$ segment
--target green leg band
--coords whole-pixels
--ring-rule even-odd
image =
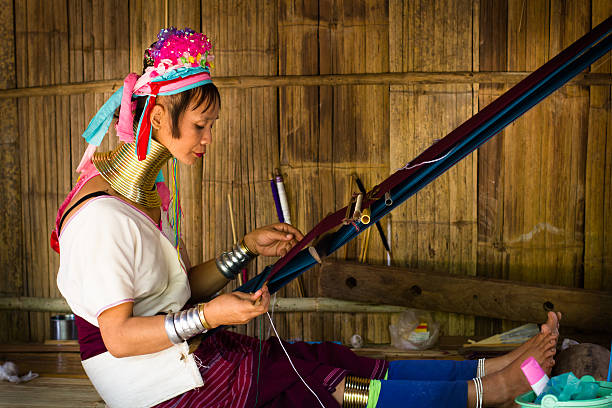
[[[374,380],[370,380],[370,384],[369,391],[368,400],[366,408],[375,408],[377,404],[379,397],[381,389],[381,382],[380,380],[376,380],[372,379]]]

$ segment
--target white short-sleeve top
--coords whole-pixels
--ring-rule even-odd
[[[162,216],[162,232],[151,218],[133,206],[113,196],[105,196],[90,199],[68,220],[59,237],[60,251],[60,263],[57,280],[59,289],[74,313],[99,328],[97,318],[102,312],[121,303],[133,302],[133,316],[148,316],[180,310],[190,297],[190,288],[185,267],[169,237],[166,217]],[[203,384],[201,376],[192,355],[188,354],[188,345],[184,343],[153,354],[121,358],[116,358],[106,352],[83,361],[85,371],[104,400],[110,407],[144,407],[151,406]]]
[[[179,311],[190,297],[190,288],[184,264],[179,258],[176,249],[169,239],[147,215],[125,202],[111,196],[93,198],[79,209],[67,223],[60,234],[60,265],[57,279],[59,288],[73,312],[98,327],[97,318],[104,310],[125,302],[134,302],[134,316],[151,316],[160,312]]]

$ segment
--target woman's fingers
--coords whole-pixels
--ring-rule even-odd
[[[283,223],[284,224],[276,224],[282,226],[283,230],[284,231],[294,235],[297,240],[300,241],[304,238],[304,234],[298,229],[296,228],[292,225]]]
[[[260,289],[255,292],[250,294],[250,299],[253,301],[257,300],[262,294],[262,289]]]
[[[274,241],[282,241],[280,242],[289,241],[293,239],[294,239],[294,235],[290,233],[288,233],[284,231],[272,230],[268,230],[267,238]]]
[[[273,227],[277,230],[278,230],[292,234],[298,241],[302,240],[304,236],[303,235],[298,229],[293,226],[289,224],[283,223],[277,223],[279,224],[274,224]]]

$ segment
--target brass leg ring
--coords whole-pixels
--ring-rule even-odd
[[[346,376],[345,381],[345,387],[343,397],[343,408],[366,408],[368,400],[370,383],[370,379],[352,376]]]

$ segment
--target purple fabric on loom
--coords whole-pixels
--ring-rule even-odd
[[[275,205],[278,218],[281,223],[285,221],[284,218],[278,192],[278,189],[276,184],[275,179],[270,180],[273,198],[275,203]]]

